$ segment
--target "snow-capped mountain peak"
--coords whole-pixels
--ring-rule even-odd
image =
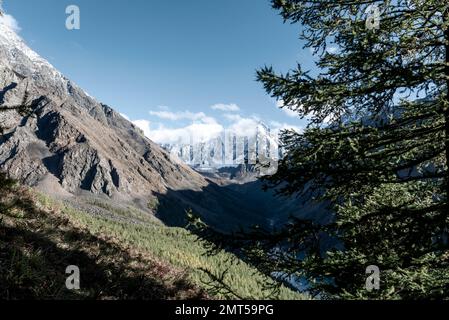
[[[62,76],[48,61],[44,59],[26,45],[22,38],[15,32],[11,26],[7,21],[6,15],[0,17],[0,44],[6,47],[10,48],[9,56],[12,58],[7,61],[11,62],[21,63],[24,61],[20,61],[25,57],[27,58],[37,67],[43,67],[47,68],[52,71],[53,74],[63,78]],[[41,70],[35,70],[36,72]]]

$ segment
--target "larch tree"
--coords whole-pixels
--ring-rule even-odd
[[[267,179],[267,186],[278,189],[280,196],[305,198],[331,203],[332,219],[328,224],[293,217],[289,223],[270,231],[259,229],[222,238],[197,221],[199,234],[214,243],[211,248],[236,248],[264,273],[286,279],[306,279],[310,291],[324,298],[371,299],[394,299],[447,298],[449,294],[449,207],[449,3],[442,1],[403,0],[389,1],[361,0],[272,0],[273,6],[287,22],[301,25],[301,39],[305,40],[306,47],[314,50],[319,72],[314,76],[299,65],[286,74],[277,74],[271,66],[257,71],[258,79],[270,95],[282,102],[283,107],[297,112],[300,116],[310,121],[304,132],[284,131],[281,137],[286,153],[280,163],[278,173]],[[379,287],[367,271],[380,270]]]

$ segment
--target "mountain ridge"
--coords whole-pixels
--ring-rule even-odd
[[[163,192],[169,189],[185,188],[199,190],[208,183],[200,174],[181,163],[173,163],[166,152],[157,145],[143,136],[138,128],[108,106],[97,101],[64,76],[49,63],[28,47],[20,37],[6,25],[0,23],[0,97],[3,105],[8,106],[20,104],[25,97],[29,97],[26,102],[33,108],[33,115],[23,118],[14,111],[9,111],[0,115],[0,120],[7,128],[0,141],[0,169],[22,182],[34,186],[41,184],[50,183],[54,189],[58,189],[53,180],[57,179],[61,188],[58,192],[64,194],[85,191],[120,198],[149,197],[154,192]]]

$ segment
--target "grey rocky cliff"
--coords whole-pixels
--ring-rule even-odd
[[[67,192],[73,194],[84,191],[120,198],[144,198],[154,193],[163,193],[167,191],[180,189],[199,190],[208,184],[203,177],[185,165],[171,161],[168,154],[158,146],[143,136],[140,130],[111,108],[98,102],[65,77],[50,64],[29,48],[15,32],[0,23],[0,103],[5,106],[19,105],[26,97],[27,104],[33,107],[32,115],[23,118],[16,112],[0,112],[0,122],[6,129],[4,135],[0,137],[0,170],[5,171],[12,177],[32,186],[48,187],[54,192]]]

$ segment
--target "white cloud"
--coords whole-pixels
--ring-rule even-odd
[[[240,120],[241,119],[243,118],[240,115],[236,114],[223,114],[224,118],[230,121],[231,121],[235,122]]]
[[[223,116],[232,122],[229,126],[225,127],[213,119],[203,114],[195,114],[187,111],[182,113],[169,113],[159,114],[160,118],[168,120],[189,119],[195,122],[183,127],[177,128],[169,128],[161,124],[158,128],[150,130],[150,122],[143,120],[133,121],[134,124],[143,130],[146,136],[154,142],[162,144],[187,144],[207,141],[217,137],[225,131],[231,131],[239,136],[253,136],[256,132],[258,126],[260,122],[256,117],[246,118],[236,114],[226,114]],[[156,113],[152,112],[153,116]]]
[[[214,124],[217,123],[215,119],[206,115],[205,113],[201,112],[197,113],[193,113],[189,111],[178,112],[162,111],[149,111],[150,115],[155,116],[161,119],[173,121],[186,120],[196,121],[200,121],[204,123]]]
[[[250,136],[255,134],[259,124],[263,122],[258,116],[254,115],[248,118],[243,117],[237,114],[225,114],[224,117],[233,123],[227,129],[233,131],[236,135],[243,136]]]
[[[271,123],[270,121],[270,126],[273,132],[274,133],[278,133],[283,130],[293,130],[299,133],[303,132],[303,128],[295,125],[293,125],[286,123],[282,123],[274,121],[272,121]]]
[[[295,118],[299,117],[299,115],[297,112],[290,109],[286,106],[285,105],[283,100],[279,100],[277,101],[276,102],[276,106],[282,110],[288,117]]]
[[[179,114],[181,113],[176,113],[168,111],[150,111],[149,113],[150,115],[155,116],[162,119],[174,121],[179,120],[185,118],[185,115]]]
[[[296,112],[287,108],[283,108],[282,111],[289,117],[294,118],[299,117],[299,114]]]
[[[216,110],[224,111],[229,112],[233,112],[240,111],[240,107],[238,105],[234,104],[216,104],[211,106],[211,109]]]
[[[180,128],[167,128],[161,125],[158,129],[149,132],[148,137],[153,141],[157,143],[164,144],[188,144],[192,143],[205,142],[214,138],[221,134],[224,130],[223,126],[219,124],[193,123],[193,124]]]
[[[252,136],[256,134],[256,131],[259,124],[259,120],[252,118],[244,118],[239,116],[233,119],[234,123],[227,128],[238,136]]]
[[[253,118],[246,118],[240,117],[238,121],[234,122],[230,126],[226,128],[220,124],[215,124],[195,123],[179,128],[169,128],[161,125],[156,129],[150,130],[149,122],[144,120],[134,121],[135,124],[144,131],[146,136],[153,141],[160,144],[193,144],[201,142],[206,142],[221,135],[225,130],[228,132],[232,132],[239,136],[245,136],[250,137],[255,135],[260,122]],[[277,134],[282,130],[290,129],[301,133],[303,128],[285,123],[271,122],[270,127],[272,133]]]
[[[133,124],[142,130],[145,136],[148,137],[151,135],[150,122],[147,120],[136,120],[131,122],[133,123]]]
[[[255,115],[246,117],[233,113],[225,113],[222,117],[230,122],[226,127],[211,117],[202,112],[195,113],[190,111],[176,112],[171,112],[168,107],[163,110],[159,109],[159,111],[150,111],[150,114],[163,120],[173,121],[182,120],[189,120],[192,122],[181,127],[170,127],[165,124],[160,123],[156,125],[148,120],[140,120],[132,121],[136,126],[143,130],[144,134],[153,141],[160,144],[192,144],[208,141],[217,137],[225,132],[231,132],[242,137],[249,137],[254,136],[263,121]],[[272,133],[276,134],[285,129],[292,129],[301,132],[303,129],[297,126],[273,121],[269,125]]]
[[[4,15],[0,16],[0,24],[4,25],[8,27],[17,33],[20,32],[21,29],[16,19],[12,16],[8,14],[2,14]]]

